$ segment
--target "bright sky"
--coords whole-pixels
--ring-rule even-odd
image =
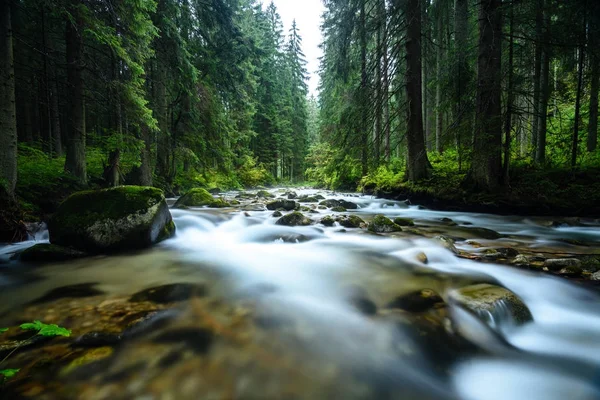
[[[320,28],[322,14],[325,10],[321,0],[273,0],[281,17],[284,27],[284,31],[286,38],[292,25],[292,21],[296,18],[296,23],[303,41],[303,51],[306,56],[307,62],[307,69],[310,75],[310,79],[308,83],[310,92],[316,96],[319,83],[318,71],[319,67],[319,62],[322,52],[319,46],[322,40]],[[270,0],[262,0],[265,7],[270,3]]]

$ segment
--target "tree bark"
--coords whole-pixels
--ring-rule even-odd
[[[579,128],[581,108],[581,101],[583,86],[583,78],[585,62],[585,48],[586,40],[587,18],[587,0],[584,2],[583,15],[583,23],[581,26],[578,55],[578,76],[575,109],[574,124],[572,140],[571,167],[575,169],[577,162],[578,147],[579,137]]]
[[[382,64],[383,80],[382,84],[383,88],[382,98],[383,104],[383,118],[385,142],[385,158],[388,163],[391,155],[390,148],[390,135],[391,131],[390,116],[389,93],[389,70],[388,47],[388,31],[386,5],[385,0],[381,0],[379,4],[380,12],[383,17],[382,22],[382,42],[383,66]]]
[[[368,109],[367,98],[368,100],[367,91],[368,76],[367,73],[367,48],[366,25],[366,8],[365,4],[366,0],[361,0],[360,19],[360,37],[361,59],[361,83],[360,98],[362,115],[360,117],[361,125],[361,130],[360,134],[362,138],[361,160],[362,168],[362,175],[365,176],[368,172],[368,137],[367,120]]]
[[[17,141],[16,118],[14,65],[11,13],[9,0],[0,0],[0,118],[0,185],[5,186],[6,190],[10,197],[14,197],[14,193],[17,180]]]
[[[499,187],[502,170],[501,150],[502,138],[501,82],[501,41],[502,35],[501,0],[481,0],[479,14],[479,43],[477,96],[476,101],[477,114],[472,164],[469,176],[478,188],[491,191]]]
[[[588,152],[592,152],[596,150],[597,146],[598,122],[599,90],[600,92],[600,40],[597,38],[600,33],[600,16],[597,15],[600,11],[600,7],[596,4],[593,8],[594,14],[590,22],[590,47],[593,49],[590,55],[591,73],[591,85],[589,107],[589,120],[588,127],[587,148]]]
[[[469,84],[470,80],[467,61],[468,37],[468,0],[455,0],[454,15],[455,47],[456,45],[456,71],[455,94],[455,109],[454,113],[455,123],[455,143],[457,151],[459,167],[459,171],[462,170],[462,151],[463,131],[469,130],[469,120],[467,116],[469,115],[464,98],[466,90]]]
[[[505,142],[504,153],[503,176],[503,183],[508,186],[510,177],[509,171],[510,167],[511,140],[512,122],[512,118],[514,98],[514,41],[513,37],[514,31],[514,4],[510,5],[509,28],[509,50],[508,71],[507,94],[507,100],[505,120]]]
[[[412,182],[430,177],[429,163],[425,146],[423,127],[423,120],[421,90],[421,83],[422,79],[421,72],[421,9],[420,0],[407,0],[405,15],[407,19],[406,60],[406,84],[407,106],[407,179]]]
[[[538,110],[538,126],[537,143],[535,155],[535,162],[541,165],[545,164],[546,158],[546,148],[547,126],[548,102],[550,93],[549,78],[550,56],[549,50],[547,46],[544,46],[542,53],[540,84],[540,96]]]
[[[532,146],[534,157],[537,153],[537,149],[539,129],[539,118],[540,112],[539,108],[540,102],[541,74],[542,57],[543,37],[543,12],[544,0],[538,0],[536,4],[536,18],[535,31],[536,39],[534,55],[534,66],[533,89],[533,108],[532,131]]]
[[[436,103],[435,107],[436,111],[435,144],[436,151],[441,154],[443,152],[442,135],[443,122],[442,107],[442,77],[443,35],[442,2],[439,0],[437,1],[436,30]]]
[[[86,185],[87,181],[85,147],[85,119],[84,94],[83,71],[84,67],[83,54],[83,36],[84,26],[83,19],[78,9],[79,3],[74,1],[69,9],[74,21],[67,19],[66,26],[66,51],[68,86],[68,120],[67,151],[65,163],[65,171],[73,175],[81,185]]]

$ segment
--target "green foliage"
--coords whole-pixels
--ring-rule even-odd
[[[4,333],[8,331],[9,328],[0,328],[0,333]]]
[[[15,376],[20,370],[21,369],[2,369],[4,370],[0,370],[0,375],[2,375],[4,380],[6,380]]]
[[[382,165],[375,171],[362,178],[359,185],[359,190],[363,190],[367,188],[378,188],[379,190],[388,191],[398,187],[403,180],[404,174],[405,172],[403,168],[399,168],[399,164],[395,159],[388,165]]]
[[[43,336],[49,337],[62,336],[69,337],[72,331],[54,324],[46,324],[37,320],[30,323],[25,323],[19,326],[22,330],[36,330],[38,335]]]
[[[258,164],[256,159],[246,155],[242,160],[241,166],[235,171],[241,185],[245,187],[251,187],[271,185],[275,182],[274,178],[267,170],[263,164]]]

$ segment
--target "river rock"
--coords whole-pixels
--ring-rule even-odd
[[[441,235],[434,238],[437,241],[444,247],[449,250],[456,254],[458,254],[459,253],[457,249],[454,244],[454,240],[446,236]]]
[[[414,221],[411,219],[407,218],[397,217],[398,218],[394,218],[393,222],[398,225],[401,226],[415,226]]]
[[[478,227],[474,227],[472,228],[462,228],[462,232],[463,231],[479,238],[490,240],[495,240],[501,238],[502,236],[501,234],[493,230],[485,228]]]
[[[283,216],[283,214],[279,211],[275,211],[274,213],[273,211],[272,217],[279,218]]]
[[[322,225],[330,227],[334,225],[335,221],[335,220],[332,216],[328,215],[319,220]]]
[[[149,247],[154,244],[171,237],[175,232],[175,227],[164,196],[161,190],[152,187],[123,186],[99,191],[85,191],[76,193],[67,198],[52,217],[48,225],[50,240],[52,244],[69,247],[89,253],[103,253]]]
[[[336,212],[346,212],[347,210],[347,209],[341,206],[338,206],[331,208],[331,211]]]
[[[66,261],[84,257],[88,254],[84,252],[71,248],[45,243],[39,243],[23,251],[20,256],[21,261],[29,263],[46,263]]]
[[[341,200],[329,199],[327,200],[322,201],[318,204],[325,206],[329,208],[342,207],[346,209],[357,209],[358,205],[352,202],[350,202],[345,200]]]
[[[259,198],[275,198],[276,196],[265,190],[261,190],[259,191],[258,191],[256,196]]]
[[[266,206],[268,210],[275,210],[282,209],[288,211],[294,210],[295,209],[297,204],[296,202],[292,200],[283,199],[279,199],[268,203],[267,204]]]
[[[590,279],[596,281],[600,281],[600,271],[599,271],[597,272],[596,272],[592,274]]]
[[[565,268],[579,268],[581,271],[581,262],[579,259],[571,258],[564,258],[562,259],[549,259],[545,260],[544,265],[548,270],[556,272],[561,270]]]
[[[342,226],[346,228],[360,228],[366,225],[365,221],[356,215],[351,215],[347,216],[343,216],[337,219],[337,222]]]
[[[516,295],[505,288],[488,284],[478,284],[465,287],[450,293],[450,300],[468,309],[488,322],[490,318],[502,318],[508,314],[516,324],[522,324],[532,320],[533,318],[530,311],[522,300]]]
[[[386,305],[386,308],[394,308],[412,312],[423,312],[429,310],[437,304],[442,304],[445,302],[438,293],[430,289],[424,289],[413,292],[407,293],[396,298]]]
[[[298,199],[299,202],[308,203],[318,203],[319,201],[319,199],[315,197],[303,196]]]
[[[164,304],[188,300],[193,297],[202,297],[206,295],[207,291],[206,286],[202,284],[180,283],[168,284],[143,290],[133,295],[129,300],[131,302],[140,302],[147,301],[159,304]]]
[[[276,223],[277,225],[290,226],[307,226],[312,224],[312,220],[301,213],[295,211],[280,218]]]
[[[217,199],[212,196],[206,189],[200,188],[194,188],[189,191],[178,199],[174,205],[173,208],[196,207],[200,207],[207,206],[211,208],[221,208],[230,206],[225,200],[221,199]]]
[[[398,225],[393,222],[388,218],[382,215],[376,215],[368,226],[368,230],[372,232],[380,233],[384,233],[397,232],[403,229]]]

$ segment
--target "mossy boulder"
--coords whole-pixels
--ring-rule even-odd
[[[457,303],[463,307],[471,311],[487,322],[499,321],[509,316],[517,324],[522,324],[531,321],[533,318],[531,313],[523,301],[516,295],[507,289],[502,287],[488,284],[478,284],[465,287],[451,293],[450,297],[451,301]]]
[[[171,237],[176,230],[162,190],[150,187],[122,186],[103,190],[77,192],[66,199],[48,222],[50,242],[55,245],[69,247],[88,253],[107,253],[125,250],[144,248]]]
[[[280,218],[276,223],[277,225],[290,226],[307,226],[312,224],[312,220],[299,212],[293,212]]]
[[[288,211],[294,210],[295,209],[297,204],[296,202],[292,200],[283,199],[279,199],[268,203],[267,204],[266,206],[268,210],[275,210],[282,209]]]
[[[556,272],[566,268],[577,269],[581,270],[581,266],[582,264],[580,260],[575,258],[563,258],[561,259],[549,259],[545,260],[544,265],[548,270]]]
[[[231,206],[227,202],[222,199],[218,199],[213,197],[206,189],[200,188],[194,188],[189,191],[178,199],[175,204],[174,208],[196,207],[200,207],[207,206],[213,208],[221,208]]]
[[[413,220],[408,218],[396,217],[398,218],[394,218],[393,222],[398,225],[401,226],[413,226],[415,225]]]
[[[500,239],[502,236],[501,234],[493,230],[485,228],[477,227],[473,227],[471,228],[462,228],[462,232],[463,231],[475,237],[483,239],[492,240]]]
[[[46,263],[66,261],[84,257],[88,254],[84,252],[71,248],[45,243],[39,243],[23,251],[20,255],[20,260],[27,263]]]
[[[368,230],[372,232],[379,233],[383,233],[398,232],[403,229],[398,225],[388,218],[382,215],[376,215],[368,226]]]
[[[329,208],[335,208],[340,207],[346,209],[357,209],[358,205],[354,203],[345,200],[341,200],[329,199],[328,200],[324,200],[319,203],[319,205],[321,205],[325,206]]]
[[[256,196],[259,198],[275,198],[276,196],[265,190],[261,190],[259,191],[258,191]]]
[[[328,215],[327,215],[320,220],[320,223],[325,226],[330,227],[334,225],[335,224],[335,220],[332,216]]]
[[[334,212],[346,212],[347,210],[347,209],[341,206],[337,206],[330,209]]]
[[[386,308],[399,309],[411,312],[423,312],[428,310],[439,304],[443,306],[444,301],[438,293],[431,289],[424,289],[408,293],[407,293],[397,297],[386,305]]]
[[[299,202],[306,203],[318,203],[319,201],[319,199],[315,197],[310,196],[303,196],[298,199]]]
[[[360,228],[366,225],[365,221],[356,215],[351,215],[347,216],[343,216],[337,220],[340,225],[346,228]]]

